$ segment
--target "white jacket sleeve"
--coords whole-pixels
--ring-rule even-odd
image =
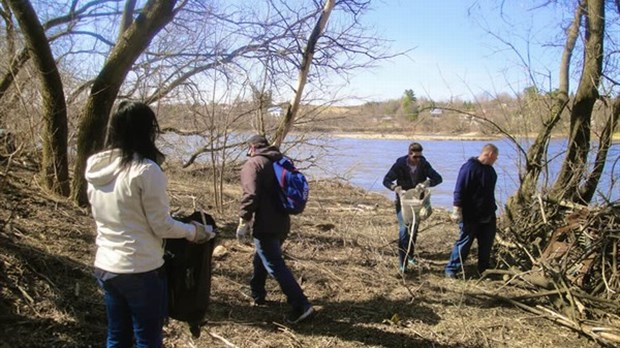
[[[154,234],[162,238],[191,238],[195,233],[195,226],[183,223],[174,219],[170,215],[170,211],[169,200],[167,192],[167,178],[159,166],[154,163],[150,163],[141,176],[141,202],[148,222]]]

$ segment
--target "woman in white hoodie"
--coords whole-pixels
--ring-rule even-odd
[[[160,166],[165,156],[156,148],[155,140],[159,133],[159,128],[154,111],[144,103],[132,102],[122,102],[112,117],[108,133],[106,150],[90,157],[87,162],[86,173],[88,197],[97,228],[95,267],[95,276],[104,293],[108,322],[107,347],[131,347],[134,337],[136,347],[162,347],[162,326],[167,315],[167,283],[163,268],[163,238],[185,238],[194,242],[205,242],[214,236],[212,227],[197,223],[187,224],[174,220],[169,214],[169,199],[167,193],[167,180]]]

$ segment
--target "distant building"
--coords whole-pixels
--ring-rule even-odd
[[[435,117],[439,116],[443,114],[443,110],[439,108],[434,108],[430,110],[430,115]]]
[[[281,107],[277,106],[273,107],[268,108],[267,112],[270,116],[275,117],[281,117],[283,112],[283,110]]]

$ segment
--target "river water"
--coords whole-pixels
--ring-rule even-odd
[[[359,187],[393,198],[394,194],[382,185],[383,178],[397,158],[406,154],[410,140],[377,139],[366,139],[339,137],[326,137],[323,141],[328,148],[317,159],[317,165],[306,170],[308,177],[315,178],[340,177]],[[479,155],[480,150],[488,141],[437,140],[418,141],[424,148],[423,154],[433,167],[443,178],[443,183],[432,188],[432,205],[449,209],[452,205],[452,194],[460,166],[469,158]],[[515,146],[507,140],[497,140],[492,142],[499,148],[499,157],[494,166],[498,174],[498,180],[496,188],[496,195],[501,211],[505,202],[516,190],[519,184],[518,174],[519,160],[518,152]],[[611,148],[604,174],[599,187],[604,195],[616,200],[620,199],[620,143],[616,143]],[[548,151],[554,159],[549,166],[550,176],[555,176],[561,165],[562,153],[566,147],[566,140],[552,140]]]
[[[383,177],[397,158],[406,155],[409,143],[413,140],[377,139],[337,137],[324,134],[313,138],[306,144],[287,151],[283,146],[283,151],[292,158],[301,159],[311,158],[313,163],[303,160],[296,163],[310,179],[339,178],[369,191],[379,193],[390,198],[394,198],[394,194],[382,185]],[[452,194],[459,168],[467,159],[478,155],[480,150],[488,141],[450,140],[421,140],[424,155],[434,168],[443,178],[443,183],[432,188],[431,200],[434,207],[452,208]],[[498,174],[496,197],[501,212],[506,201],[516,190],[519,183],[518,177],[519,159],[518,152],[514,144],[505,139],[492,141],[499,149],[499,157],[494,166]],[[601,196],[611,197],[612,201],[620,199],[620,143],[615,143],[610,150],[603,177],[599,186],[598,202]],[[562,164],[562,154],[566,147],[566,140],[559,139],[551,141],[549,148],[549,158],[553,158],[549,165],[549,176],[553,179]],[[194,149],[199,146],[199,139],[186,139],[182,141],[175,136],[166,135],[168,146],[174,144],[175,157],[180,156],[186,160]],[[527,140],[523,140],[521,144],[527,148]],[[241,149],[238,155],[247,149]],[[167,154],[172,150],[168,149]]]

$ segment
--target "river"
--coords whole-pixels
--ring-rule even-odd
[[[344,137],[326,137],[322,143],[328,147],[317,160],[317,166],[306,169],[308,176],[315,179],[331,177],[340,177],[359,187],[393,198],[394,194],[382,185],[383,177],[397,158],[406,154],[410,140],[348,138]],[[424,149],[423,154],[435,169],[443,178],[443,183],[432,188],[432,205],[449,209],[452,205],[452,194],[460,166],[469,158],[478,155],[481,147],[490,141],[450,140],[419,140]],[[506,200],[515,192],[519,185],[518,172],[518,152],[515,145],[505,139],[492,141],[499,149],[499,157],[494,166],[498,174],[496,197],[501,211]],[[615,143],[610,150],[604,174],[599,187],[606,196],[611,196],[612,200],[620,200],[620,143]],[[561,166],[562,154],[566,146],[566,140],[551,140],[549,151],[552,156],[556,156],[549,166],[550,175],[555,175]]]
[[[339,178],[361,188],[393,198],[394,194],[382,185],[383,177],[397,158],[406,154],[410,140],[400,140],[379,138],[375,139],[335,136],[330,136],[325,134],[311,140],[309,145],[298,147],[287,152],[290,157],[304,159],[312,156],[313,165],[308,167],[309,162],[303,161],[297,164],[310,179]],[[452,207],[452,194],[459,168],[468,158],[479,155],[480,148],[489,141],[455,140],[421,140],[424,149],[423,154],[435,169],[443,178],[443,183],[433,188],[431,198],[433,206],[447,208]],[[496,197],[501,213],[505,202],[518,188],[518,163],[520,159],[516,146],[506,139],[492,141],[499,149],[499,157],[494,166],[498,174]],[[620,143],[616,142],[610,149],[603,177],[599,186],[600,193],[595,200],[600,201],[600,196],[611,197],[611,201],[620,199]],[[566,145],[566,139],[551,140],[549,148],[549,158],[553,158],[548,167],[551,178],[558,172]],[[198,146],[198,139],[185,140],[181,146],[177,137],[166,135],[168,144],[175,144],[177,155],[187,159],[192,149]],[[179,152],[179,145],[185,149]],[[527,147],[527,140],[522,142]]]

